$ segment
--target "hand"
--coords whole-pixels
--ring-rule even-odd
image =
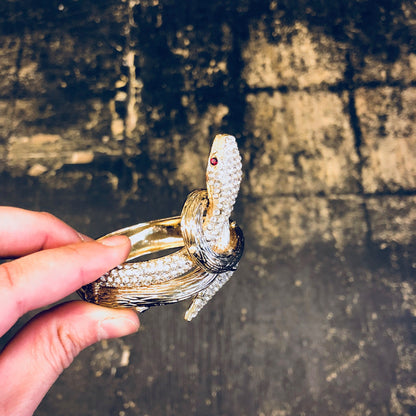
[[[75,291],[82,286],[95,280],[107,271],[124,261],[131,249],[128,237],[118,236],[97,242],[81,235],[61,221],[49,214],[32,212],[10,207],[0,207],[0,257],[18,257],[17,259],[0,265],[0,336],[13,326],[17,319],[29,311],[56,302]],[[70,365],[76,355],[83,349],[99,340],[126,335],[138,331],[139,323],[137,315],[133,310],[109,309],[81,301],[76,301],[63,304],[41,313],[28,323],[11,341],[0,355],[0,415],[31,415],[61,372]]]

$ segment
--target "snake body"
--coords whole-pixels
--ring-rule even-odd
[[[192,320],[202,308],[229,279],[236,268],[243,249],[243,238],[241,230],[229,220],[238,193],[242,175],[241,159],[235,138],[229,135],[217,135],[213,142],[207,163],[206,176],[207,190],[195,191],[190,194],[185,204],[181,217],[175,217],[143,223],[114,232],[108,235],[128,235],[132,243],[132,249],[126,262],[111,270],[95,282],[82,288],[79,292],[84,299],[107,306],[118,307],[132,307],[141,312],[154,305],[176,302],[193,296],[193,301],[185,315],[185,319]],[[157,251],[181,247],[178,251],[158,258],[144,261],[136,261],[143,255]]]

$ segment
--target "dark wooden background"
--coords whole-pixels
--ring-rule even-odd
[[[0,5],[0,203],[51,212],[94,238],[132,223],[179,214],[188,191],[204,186],[204,170],[211,139],[221,131],[237,136],[244,161],[244,180],[234,216],[246,233],[246,253],[235,276],[192,323],[182,319],[187,303],[155,308],[142,315],[140,333],[122,339],[102,342],[84,351],[58,380],[36,412],[36,416],[101,415],[131,416],[194,415],[278,416],[301,415],[416,415],[415,281],[416,273],[416,5],[410,0],[265,1],[82,0],[44,1],[4,0]],[[30,315],[1,340],[2,345]]]

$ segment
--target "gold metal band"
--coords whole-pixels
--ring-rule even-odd
[[[168,218],[150,221],[150,222],[141,223],[115,231],[101,238],[102,239],[112,236],[123,235],[129,237],[132,246],[128,257],[125,261],[131,261],[145,255],[165,250],[183,247],[184,244],[181,232],[181,217],[177,216]]]

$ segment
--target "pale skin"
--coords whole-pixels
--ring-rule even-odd
[[[7,332],[19,318],[27,312],[57,302],[86,284],[95,280],[107,271],[125,260],[130,250],[130,243],[128,237],[118,236],[97,242],[78,233],[66,224],[50,214],[33,212],[11,207],[0,207],[0,257],[16,259],[0,265],[0,336]],[[83,349],[99,340],[123,336],[136,332],[139,327],[139,320],[135,311],[127,309],[119,310],[105,308],[79,300],[62,304],[39,314],[33,319],[13,338],[0,355],[0,415],[27,416],[33,413],[48,390],[65,368],[69,366],[78,353]]]

